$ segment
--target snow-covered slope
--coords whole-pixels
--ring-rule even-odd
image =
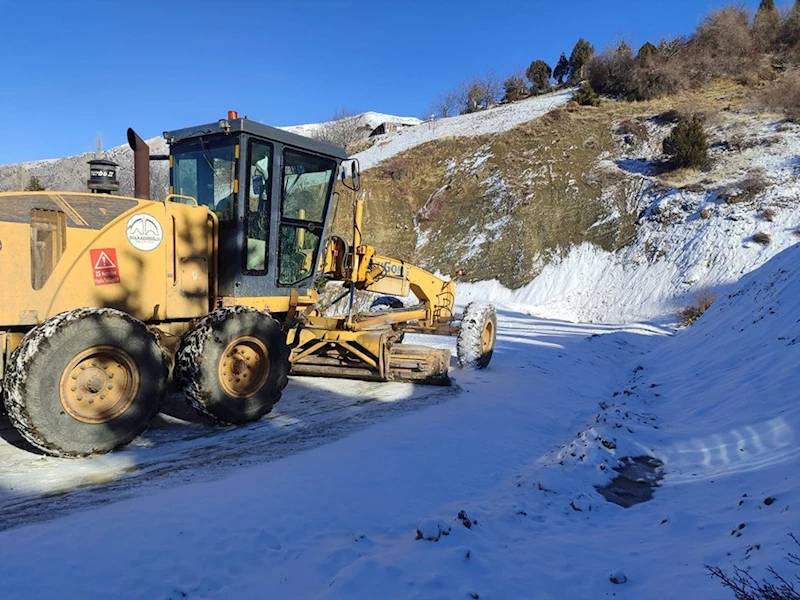
[[[421,123],[421,120],[413,117],[405,117],[369,111],[364,113],[345,118],[344,121],[354,128],[365,133],[365,138],[380,125],[386,123],[405,126],[415,126]],[[309,137],[314,137],[327,128],[331,127],[333,122],[325,122],[321,123],[305,124],[301,125],[281,127],[281,129]]]
[[[362,169],[368,169],[399,153],[433,140],[449,136],[476,136],[506,131],[518,125],[538,118],[557,107],[566,104],[574,93],[569,90],[532,98],[515,103],[499,106],[488,110],[446,118],[427,121],[419,126],[408,130],[403,130],[380,137],[372,147],[354,156],[359,159]]]
[[[713,140],[726,140],[738,135],[745,149],[735,151],[718,144],[712,153],[716,164],[711,172],[688,175],[694,179],[680,186],[666,187],[657,174],[660,142],[671,128],[650,123],[650,145],[633,148],[620,156],[607,156],[597,168],[612,172],[624,171],[629,192],[629,209],[639,214],[632,243],[614,253],[588,243],[554,251],[538,275],[527,285],[513,291],[494,281],[458,285],[462,302],[474,299],[489,300],[540,316],[599,322],[625,322],[655,318],[671,318],[682,307],[693,303],[699,293],[721,294],[744,275],[800,240],[800,181],[797,177],[797,158],[800,154],[800,127],[765,117],[750,115],[745,122],[724,123],[709,130]],[[760,182],[753,196],[740,201],[734,196],[753,178]],[[619,219],[619,213],[611,211],[604,224]],[[753,238],[757,234],[767,234],[760,242]]]

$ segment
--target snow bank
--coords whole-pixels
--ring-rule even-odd
[[[417,127],[400,131],[380,137],[372,147],[354,156],[359,159],[362,170],[368,169],[406,150],[442,137],[453,136],[475,136],[506,131],[518,125],[535,119],[558,107],[567,103],[573,94],[573,89],[552,94],[540,96],[474,113],[424,122]]]

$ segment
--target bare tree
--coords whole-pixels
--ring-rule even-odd
[[[430,108],[430,112],[440,118],[444,118],[456,115],[458,114],[460,105],[459,95],[457,91],[451,91],[439,95],[433,102]]]
[[[341,108],[334,113],[330,120],[322,124],[311,136],[318,140],[343,147],[345,147],[366,137],[370,132],[366,131],[360,123],[356,112],[346,108]]]
[[[486,75],[478,80],[483,96],[484,107],[488,107],[494,104],[496,104],[504,92],[503,81],[492,69]]]

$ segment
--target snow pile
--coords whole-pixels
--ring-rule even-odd
[[[538,118],[554,109],[567,103],[573,95],[573,89],[536,97],[478,112],[452,117],[427,121],[412,129],[402,130],[379,137],[375,145],[366,150],[355,155],[359,160],[362,169],[368,169],[404,151],[433,140],[449,136],[476,136],[507,131],[518,125]]]

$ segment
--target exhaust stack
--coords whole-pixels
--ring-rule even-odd
[[[134,153],[134,197],[141,199],[150,199],[150,160],[149,147],[131,127],[127,131],[127,137],[129,145]]]

